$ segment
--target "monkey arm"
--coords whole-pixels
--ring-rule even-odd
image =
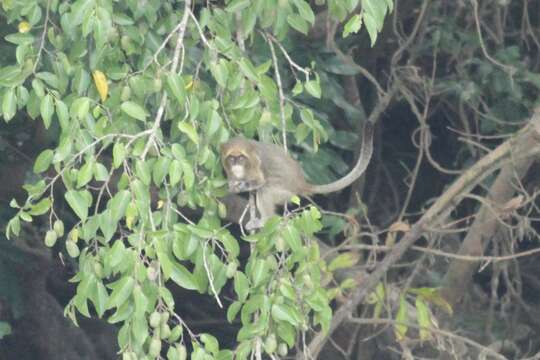
[[[230,179],[228,182],[228,187],[230,192],[233,193],[240,193],[254,191],[260,188],[264,185],[264,182],[257,181],[243,180],[234,179]]]

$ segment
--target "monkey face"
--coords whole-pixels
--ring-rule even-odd
[[[222,161],[227,177],[230,192],[237,193],[252,191],[257,189],[263,186],[265,182],[265,178],[261,166],[260,160],[253,145],[245,139],[241,138],[236,138],[226,143],[221,145],[220,149]]]
[[[226,162],[232,176],[237,180],[243,180],[246,176],[247,159],[243,154],[236,156],[230,155],[226,158]]]

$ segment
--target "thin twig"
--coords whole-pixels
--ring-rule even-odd
[[[283,92],[283,88],[281,78],[279,71],[278,63],[273,43],[266,35],[266,39],[270,49],[272,57],[274,68],[275,75],[279,93],[279,100],[280,114],[282,130],[282,138],[283,146],[286,153],[288,150],[287,146],[286,131],[286,122],[284,105],[285,101],[285,97]]]
[[[310,73],[309,69],[305,69],[300,66],[294,61],[292,59],[286,50],[280,42],[272,35],[269,33],[264,34],[277,45],[288,62],[292,68],[297,70],[301,72],[305,75],[307,81],[308,79],[309,81]]]
[[[32,72],[35,74],[38,65],[45,45],[45,38],[47,33],[49,18],[51,0],[47,1],[46,9],[45,20],[44,19],[43,31],[41,35],[39,48],[35,63],[34,64]]]
[[[480,24],[478,8],[478,4],[477,0],[471,0],[473,5],[475,22],[479,40],[480,46],[484,55],[490,62],[499,67],[509,74],[511,83],[513,83],[513,76],[516,72],[516,69],[512,66],[504,64],[493,58],[488,52],[483,38],[481,29]]]
[[[211,290],[220,308],[223,308],[223,306],[216,290],[214,284],[214,277],[208,266],[206,255],[206,249],[208,241],[205,241],[203,247],[203,264],[207,274],[210,285]]]
[[[420,326],[416,324],[407,322],[400,322],[393,319],[374,319],[354,318],[350,317],[348,321],[356,324],[371,325],[405,325],[411,328],[420,329],[418,330],[424,329],[430,332],[453,339],[461,341],[476,348],[484,353],[488,353],[494,357],[498,359],[506,360],[506,357],[499,354],[493,350],[474,341],[469,338],[457,335],[455,333],[435,328],[436,327],[426,327]]]
[[[170,72],[174,74],[177,70],[179,62],[181,50],[183,47],[183,43],[188,21],[190,14],[191,0],[185,0],[184,12],[183,17],[178,27],[178,37],[174,53],[171,67]],[[144,160],[149,149],[154,143],[154,139],[158,130],[160,127],[161,122],[165,109],[167,101],[167,94],[165,91],[162,96],[158,110],[156,114],[149,138],[147,143],[141,155],[141,159]]]
[[[494,256],[482,256],[462,255],[425,247],[413,245],[409,249],[416,251],[448,258],[450,258],[472,262],[478,262],[482,261],[493,262],[498,262],[514,260],[518,258],[529,256],[540,253],[540,248],[537,248],[521,252],[508,255]],[[342,250],[366,250],[383,252],[392,250],[394,246],[381,245],[359,244],[354,244],[341,247]]]

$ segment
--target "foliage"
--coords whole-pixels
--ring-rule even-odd
[[[220,198],[227,193],[217,153],[218,145],[237,132],[267,140],[284,137],[315,149],[331,128],[317,117],[309,98],[322,98],[321,77],[315,72],[316,62],[309,67],[294,64],[282,42],[308,32],[316,17],[307,1],[232,0],[221,6],[204,2],[147,0],[142,7],[140,0],[114,1],[2,0],[3,14],[14,31],[6,37],[16,58],[13,62],[0,68],[0,103],[2,116],[7,123],[23,112],[33,120],[39,119],[57,138],[56,147],[43,150],[36,158],[33,169],[40,179],[26,185],[27,200],[20,204],[13,200],[10,204],[17,212],[6,228],[8,238],[18,235],[24,223],[32,223],[35,217],[47,215],[50,227],[44,236],[45,245],[63,250],[78,264],[78,271],[71,281],[77,284],[76,294],[64,311],[76,323],[76,312],[88,317],[94,314],[120,326],[118,343],[124,359],[153,358],[164,352],[169,359],[184,358],[189,347],[193,359],[232,358],[244,359],[262,346],[266,352],[284,354],[295,345],[298,333],[316,325],[327,330],[331,319],[330,294],[323,286],[322,278],[330,275],[311,236],[321,229],[320,214],[315,207],[303,208],[284,219],[274,218],[259,233],[238,239],[221,225],[226,210]],[[212,334],[194,334],[176,313],[171,284],[214,297],[221,307],[220,292],[229,280],[233,285],[237,298],[228,308],[228,320],[240,319],[239,344],[233,351],[222,349]],[[373,43],[393,2],[363,0],[360,15],[350,17],[343,35],[358,31],[363,20]],[[359,1],[328,1],[331,16],[344,21],[357,8]],[[251,245],[249,258],[242,269],[239,253],[243,241]],[[73,212],[67,217],[56,212],[57,204],[65,202]],[[201,209],[202,215],[197,221],[183,214],[188,209]],[[276,54],[294,70],[287,75]]]

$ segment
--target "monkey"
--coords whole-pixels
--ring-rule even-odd
[[[300,164],[295,160],[281,147],[275,144],[265,143],[238,136],[220,145],[220,152],[221,160],[227,176],[230,193],[255,192],[257,209],[260,217],[256,219],[251,219],[246,226],[248,230],[262,227],[266,221],[275,213],[275,206],[286,204],[294,195],[305,196],[313,194],[324,194],[338,191],[350,185],[364,173],[371,159],[373,151],[373,125],[368,120],[363,125],[362,143],[359,158],[353,169],[346,175],[331,183],[323,185],[315,185],[307,182]]]
[[[265,177],[261,169],[261,158],[258,154],[258,147],[261,143],[254,141],[250,141],[244,138],[236,137],[228,142],[220,145],[221,160],[227,176],[229,191],[232,193],[237,193],[253,191],[263,186],[265,182]]]

